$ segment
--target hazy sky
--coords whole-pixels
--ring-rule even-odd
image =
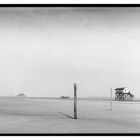
[[[78,96],[109,96],[109,91],[110,87],[114,88],[127,86],[136,97],[140,97],[140,8],[0,8],[0,92],[2,96],[6,93],[17,94],[22,92],[29,96],[47,96],[51,97],[64,95],[73,96],[73,84],[75,81],[78,85]]]

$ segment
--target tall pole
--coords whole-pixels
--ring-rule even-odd
[[[110,110],[112,110],[112,88],[110,88]]]
[[[77,84],[76,83],[72,84],[74,85],[74,119],[77,119]]]

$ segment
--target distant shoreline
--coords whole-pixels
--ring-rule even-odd
[[[68,98],[54,97],[30,97],[26,96],[28,97],[24,97],[10,96],[0,96],[3,97],[11,97],[22,98],[26,98],[39,99],[50,99],[63,100],[73,100],[73,98],[72,97]],[[85,100],[98,101],[110,101],[110,98],[104,97],[90,97],[92,98],[88,97],[79,97],[78,100]],[[136,102],[140,102],[140,99],[135,99],[132,101],[117,101],[113,100],[111,101],[118,102],[129,102],[127,103]]]
[[[72,97],[68,98],[54,97],[27,97],[29,96],[25,97],[11,96],[0,96],[2,99],[2,97],[13,98],[23,98],[38,99],[49,99],[64,100],[73,100],[73,98]],[[92,98],[88,97],[79,97],[78,100],[87,100],[91,101],[89,100],[94,101],[110,101],[110,98],[104,97],[90,97]],[[127,103],[136,102],[140,102],[140,99],[135,99],[132,101],[119,101],[111,100],[114,102],[129,102]]]

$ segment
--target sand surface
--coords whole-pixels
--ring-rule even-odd
[[[45,99],[33,98],[11,97],[0,97],[0,133],[140,133],[140,102],[113,102],[113,108],[110,112],[110,105],[108,101],[102,101],[82,100],[78,100],[78,119],[76,120],[73,119],[73,100],[57,99]]]

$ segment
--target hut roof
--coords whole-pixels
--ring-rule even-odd
[[[116,90],[122,90],[126,88],[127,87],[121,87],[119,88],[114,89]]]

